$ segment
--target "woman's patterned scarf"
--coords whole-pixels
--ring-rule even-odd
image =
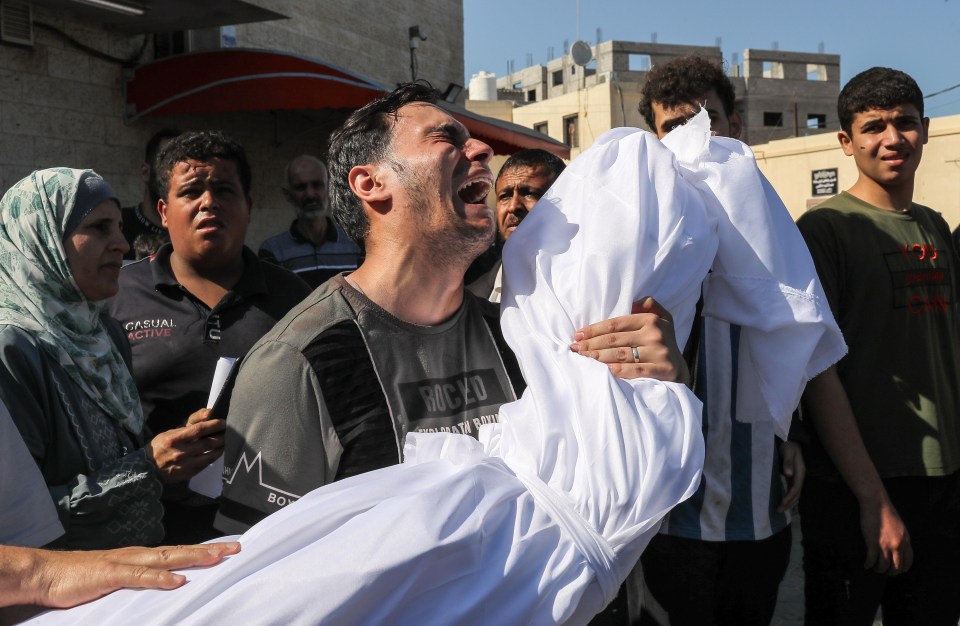
[[[89,301],[81,292],[69,267],[62,243],[64,228],[74,208],[78,184],[87,177],[99,177],[94,171],[56,168],[34,172],[14,185],[0,200],[0,323],[18,327],[34,335],[49,355],[63,367],[69,376],[93,401],[131,433],[139,434],[143,427],[144,419],[137,390],[131,374],[101,321],[102,303]]]

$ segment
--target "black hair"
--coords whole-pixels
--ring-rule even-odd
[[[369,223],[359,199],[350,188],[348,177],[352,167],[383,162],[390,156],[392,137],[397,118],[397,110],[408,104],[418,102],[434,104],[442,97],[428,82],[420,80],[415,82],[402,84],[389,94],[371,102],[351,114],[341,127],[332,134],[328,153],[329,185],[330,203],[334,217],[354,241],[362,246],[369,231]]]
[[[735,90],[733,84],[726,75],[720,62],[695,54],[676,58],[666,63],[654,66],[648,73],[641,91],[641,97],[638,108],[650,129],[656,131],[655,120],[652,106],[655,101],[665,107],[674,107],[696,101],[711,89],[715,90],[728,117],[735,112]]]
[[[891,109],[904,104],[913,104],[922,118],[924,111],[923,94],[913,77],[901,71],[884,67],[873,67],[858,74],[848,81],[839,94],[837,109],[841,128],[848,134],[852,132],[853,117],[858,113],[873,109]]]
[[[150,167],[150,174],[147,184],[149,192],[154,207],[160,198],[159,184],[157,178],[157,171],[156,162],[157,156],[160,149],[160,144],[166,140],[171,140],[180,135],[182,131],[172,128],[163,128],[152,135],[146,143],[145,154],[145,163]]]
[[[503,173],[513,169],[523,167],[536,168],[543,167],[549,170],[555,179],[562,173],[566,166],[562,159],[551,153],[541,149],[532,148],[519,151],[510,156],[501,167],[497,176],[497,183]]]
[[[184,133],[174,138],[161,150],[157,160],[156,179],[161,198],[166,199],[168,195],[171,172],[177,164],[189,160],[195,160],[201,162],[209,162],[217,157],[234,163],[237,168],[244,194],[249,196],[251,185],[251,167],[245,151],[241,144],[218,131],[198,131]]]

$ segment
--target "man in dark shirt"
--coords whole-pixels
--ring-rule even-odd
[[[218,133],[185,133],[165,146],[157,162],[161,221],[172,239],[152,257],[127,266],[121,271],[119,295],[110,301],[110,314],[122,323],[132,346],[134,373],[148,425],[156,433],[183,425],[192,412],[205,406],[217,361],[221,357],[239,358],[290,309],[309,293],[309,287],[291,272],[261,261],[243,244],[250,217],[250,167],[242,146]],[[193,506],[187,492],[167,495],[165,525],[167,542],[189,543],[211,538],[215,533],[211,526],[215,505]]]
[[[140,164],[140,175],[143,182],[143,197],[140,203],[122,209],[123,233],[130,247],[123,259],[127,260],[137,260],[153,254],[159,246],[168,241],[169,237],[158,212],[157,207],[160,196],[153,176],[157,154],[172,139],[180,134],[179,130],[166,128],[158,131],[151,136],[146,145],[144,161]]]
[[[328,191],[328,175],[326,165],[314,156],[302,155],[292,160],[286,167],[283,195],[298,214],[287,231],[269,238],[262,243],[258,253],[261,259],[280,265],[296,273],[314,288],[335,274],[357,268],[363,259],[363,252],[330,217]]]

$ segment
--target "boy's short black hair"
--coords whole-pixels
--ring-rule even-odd
[[[735,109],[735,88],[724,72],[721,62],[695,54],[679,57],[661,65],[655,65],[648,73],[641,91],[641,98],[638,107],[650,129],[656,130],[655,119],[652,106],[655,101],[665,107],[674,107],[699,100],[704,94],[712,89],[716,91],[726,115],[731,116]]]
[[[238,142],[218,131],[197,131],[184,133],[174,138],[162,149],[157,158],[156,171],[156,180],[160,197],[165,200],[168,196],[170,177],[173,168],[179,163],[191,160],[202,162],[209,162],[216,158],[233,162],[237,168],[244,194],[249,196],[252,179],[250,164],[243,146]]]
[[[838,100],[838,117],[842,130],[849,134],[852,132],[852,122],[855,114],[874,109],[890,109],[905,104],[913,104],[922,118],[924,111],[923,94],[913,77],[901,71],[884,67],[873,67],[858,74],[848,81],[841,91]]]

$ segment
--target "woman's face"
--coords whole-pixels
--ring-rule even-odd
[[[95,301],[101,300],[114,296],[118,290],[118,282],[123,256],[129,248],[122,232],[121,212],[115,201],[106,200],[94,208],[64,242],[64,247],[68,263],[75,279],[82,293],[88,300]]]

